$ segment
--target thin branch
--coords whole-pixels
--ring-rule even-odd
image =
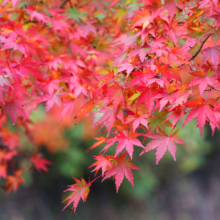
[[[63,6],[70,0],[63,0],[63,1],[59,7],[62,8],[63,8]]]
[[[103,176],[101,175],[97,177],[87,184],[91,184],[96,180],[101,177]]]
[[[202,48],[205,43],[212,34],[209,34],[202,42],[198,50],[197,51],[189,60],[190,61],[194,60],[194,58],[198,55]]]
[[[191,60],[192,63],[193,71],[197,71],[194,61],[194,59]]]
[[[209,85],[207,85],[211,88],[207,90],[204,91],[212,91],[213,90],[220,91],[220,89],[213,87]]]
[[[69,0],[70,7],[73,8],[73,4],[72,4],[71,0]]]
[[[179,68],[183,66],[184,65],[186,65],[186,63],[182,63],[182,64],[176,67],[177,68]],[[170,69],[174,68],[172,66],[168,66],[169,70]]]
[[[193,68],[190,67],[191,70],[193,71],[197,71],[195,65],[194,60],[197,55],[198,55],[202,48],[205,43],[212,34],[209,34],[202,42],[199,48],[195,54],[189,59],[187,60],[192,62],[192,66]],[[176,68],[179,68],[184,65],[186,65],[186,63],[183,63]],[[169,66],[167,67],[171,69],[173,67]]]
[[[186,65],[186,63],[183,63],[180,65],[176,67],[179,68],[184,65]]]

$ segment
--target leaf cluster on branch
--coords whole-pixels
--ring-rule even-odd
[[[30,126],[31,122],[29,118],[32,111],[41,103],[45,103],[47,112],[55,105],[59,106],[62,110],[61,118],[68,114],[72,117],[76,117],[77,122],[83,117],[89,114],[93,115],[93,124],[106,132],[106,136],[96,138],[97,142],[89,150],[105,144],[99,155],[94,156],[96,162],[90,166],[97,172],[101,169],[102,173],[98,178],[106,179],[114,177],[117,192],[125,176],[133,184],[132,168],[138,170],[137,166],[132,161],[133,152],[137,146],[143,148],[141,155],[156,148],[156,165],[161,160],[167,149],[176,161],[176,144],[186,145],[177,135],[176,127],[179,121],[183,120],[183,126],[195,117],[202,136],[204,124],[209,124],[213,133],[220,125],[219,85],[220,25],[220,3],[216,0],[140,0],[135,1],[127,0],[106,1],[96,0],[66,0],[62,1],[48,0],[44,1],[32,0],[3,0],[0,9],[1,16],[0,41],[1,48],[0,53],[0,98],[1,118],[8,115],[15,126],[23,126],[31,141]],[[0,152],[0,176],[6,180],[6,190],[17,189],[17,185],[22,182],[19,176],[22,171],[14,170],[12,175],[7,174],[7,167],[14,156],[20,152],[15,148],[20,146],[18,135],[7,130],[5,118],[0,133],[4,147]],[[97,178],[88,183],[83,178],[72,185],[68,190],[73,192],[67,199],[67,206],[73,203],[73,210],[75,211],[80,199],[86,200],[91,185]],[[47,171],[47,166],[51,164],[43,158],[38,158],[38,148],[30,158],[37,169]],[[116,151],[114,155],[106,155],[107,150],[116,144]],[[73,115],[74,110],[79,100],[81,104],[77,115]],[[145,142],[146,138],[152,139],[147,145]],[[139,136],[145,137],[143,141],[138,140]],[[11,134],[11,141],[7,141]]]

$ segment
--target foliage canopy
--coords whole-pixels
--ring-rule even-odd
[[[98,126],[106,135],[94,138],[98,141],[89,150],[105,144],[100,154],[94,157],[95,161],[91,166],[96,173],[101,170],[102,174],[92,181],[87,183],[83,178],[70,186],[67,190],[73,192],[68,198],[67,206],[73,203],[73,210],[75,211],[80,199],[86,200],[91,184],[98,178],[106,179],[114,177],[117,192],[125,176],[133,184],[133,177],[132,170],[139,170],[132,160],[133,153],[136,146],[142,148],[141,155],[156,148],[156,165],[161,160],[167,149],[176,161],[176,144],[186,145],[178,136],[176,128],[181,120],[185,124],[196,118],[198,127],[202,136],[204,124],[209,124],[214,135],[215,128],[219,129],[220,123],[219,87],[220,77],[219,73],[220,37],[220,3],[216,0],[117,0],[113,1],[89,0],[48,0],[44,1],[36,0],[2,0],[0,8],[0,20],[1,24],[0,33],[0,87],[1,129],[0,133],[2,144],[0,151],[0,177],[5,178],[5,185],[1,186],[7,191],[16,190],[19,184],[23,182],[21,175],[24,170],[13,168],[12,174],[9,172],[13,158],[26,152],[21,151],[20,135],[7,128],[7,124],[11,120],[14,126],[23,128],[30,142],[34,143],[31,133],[32,122],[30,116],[33,110],[37,108],[39,104],[45,103],[47,113],[55,104],[62,109],[61,118],[65,116],[76,117],[76,122],[86,115],[92,115],[94,127]],[[47,165],[52,165],[49,161],[41,157],[37,147],[33,155],[25,154],[30,160],[38,171],[48,171]],[[116,144],[116,150],[114,155],[106,154],[107,150]],[[149,143],[145,143],[146,138],[152,139]]]

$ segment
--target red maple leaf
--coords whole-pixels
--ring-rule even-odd
[[[15,124],[15,123],[17,119],[17,114],[21,115],[24,119],[27,119],[27,116],[19,101],[15,100],[12,101],[7,103],[2,110],[1,115],[1,119],[4,115],[8,114],[9,115],[11,119],[13,124]]]
[[[123,112],[119,105],[115,113],[114,106],[112,105],[109,106],[105,107],[96,112],[97,113],[104,113],[101,117],[97,122],[94,122],[94,126],[92,127],[96,127],[97,125],[101,125],[101,127],[102,127],[106,126],[108,131],[108,135],[109,135],[115,121],[118,117],[123,123]]]
[[[107,170],[112,167],[112,165],[111,161],[114,160],[112,156],[106,155],[107,156],[99,155],[98,156],[94,156],[97,161],[90,166],[89,168],[94,167],[92,166],[97,166],[90,172],[96,171],[95,176],[100,169],[101,167],[102,171],[102,176],[104,176],[104,174],[106,171]]]
[[[99,137],[93,138],[99,141],[95,143],[85,152],[88,152],[95,148],[106,141],[106,137],[100,136],[102,137]]]
[[[219,11],[214,9],[213,12],[212,16],[209,17],[216,19],[216,24],[217,22],[216,27],[216,31],[220,26],[220,12]]]
[[[40,155],[36,152],[35,152],[30,159],[32,163],[33,163],[35,167],[38,171],[39,172],[43,171],[48,172],[48,168],[47,167],[48,165],[52,165],[52,162],[49,161],[44,158],[38,156]]]
[[[61,99],[58,95],[54,94],[53,95],[49,97],[46,103],[46,112],[48,112],[54,105],[55,104],[60,107],[61,105]]]
[[[177,123],[180,119],[181,117],[183,121],[184,120],[185,108],[184,106],[179,106],[177,107],[171,110],[173,110],[173,111],[164,121],[162,124],[167,121],[168,121],[172,118],[173,118],[172,125],[172,131],[173,129]]]
[[[23,172],[23,171],[21,168],[20,170],[16,170],[14,173],[14,175],[8,175],[7,177],[6,184],[6,188],[8,193],[11,192],[12,188],[15,192],[16,191],[19,185],[20,184],[24,182],[21,176],[21,175]]]
[[[196,77],[191,81],[189,86],[199,85],[200,96],[201,95],[202,95],[205,90],[206,89],[208,85],[212,86],[218,83],[218,82],[215,75],[211,76],[207,76],[207,75],[202,68],[200,71],[195,71],[191,73],[191,74]]]
[[[44,15],[40,13],[36,10],[31,9],[27,9],[27,10],[30,14],[30,18],[32,22],[33,21],[34,17],[37,21],[42,22],[40,21],[45,22],[45,15]]]
[[[79,110],[77,114],[77,118],[76,123],[78,123],[81,119],[81,118],[91,111],[93,109],[94,105],[93,101],[89,102],[91,103],[86,104]]]
[[[181,144],[182,144],[186,146],[184,142],[177,136],[174,136],[177,134],[178,130],[172,134],[167,135],[167,134],[158,127],[159,132],[157,133],[153,133],[145,135],[150,138],[155,139],[148,143],[147,145],[140,155],[140,156],[144,153],[152,150],[156,148],[156,164],[158,164],[160,160],[164,155],[167,150],[170,152],[176,162],[176,156],[175,158],[176,150],[176,144],[174,143]]]
[[[154,102],[153,98],[154,96],[153,92],[150,88],[142,86],[141,86],[138,88],[136,89],[141,92],[141,94],[138,98],[138,102],[137,104],[139,105],[143,103],[145,103],[148,109],[148,114],[151,114],[152,111],[154,106]]]
[[[145,58],[146,60],[146,55],[149,50],[148,48],[144,48],[138,47],[131,52],[129,57],[127,58],[136,57],[134,56],[138,55],[142,63],[143,61],[144,63]],[[128,68],[127,70],[127,74],[128,76],[131,72],[128,72]],[[131,65],[131,71],[134,69],[133,65],[132,67]]]
[[[102,151],[105,151],[116,142],[119,142],[117,147],[116,150],[116,154],[114,155],[117,155],[123,151],[125,149],[129,155],[132,160],[132,157],[134,149],[134,145],[136,145],[144,148],[144,147],[141,142],[136,138],[142,134],[140,134],[135,132],[135,133],[125,131],[123,132],[119,131],[119,132],[114,138],[110,139],[107,141],[105,142],[110,143],[104,147]]]
[[[206,101],[198,94],[197,96],[197,100],[199,101],[193,100],[192,100],[184,104],[187,107],[192,107],[192,108],[187,116],[185,121],[183,124],[183,126],[188,122],[192,120],[193,118],[197,117],[197,127],[199,127],[202,136],[203,131],[203,128],[207,119],[208,120],[215,126],[212,126],[212,130],[216,127],[218,127],[217,120],[214,112],[214,108],[212,108],[213,104],[214,106],[213,99]]]
[[[66,33],[66,29],[71,29],[71,28],[67,21],[65,20],[66,16],[58,15],[60,14],[55,13],[53,17],[54,18],[48,18],[47,20],[52,23],[52,27],[54,31],[55,32],[60,31],[61,33],[65,35]],[[52,10],[51,11],[52,13]]]
[[[85,202],[89,193],[90,189],[89,188],[91,184],[86,182],[82,177],[81,180],[79,180],[73,177],[73,178],[76,182],[75,184],[68,186],[71,187],[66,190],[63,192],[69,191],[73,191],[70,196],[69,196],[62,202],[69,200],[67,204],[63,209],[63,210],[72,203],[73,203],[73,206],[71,210],[72,212],[74,209],[74,213],[75,211],[81,198],[82,198],[83,202]]]
[[[148,10],[141,10],[143,11],[136,12],[135,18],[136,17],[140,18],[137,20],[133,26],[134,27],[138,26],[142,26],[144,30],[147,27],[153,18],[150,14]]]
[[[125,153],[120,156],[121,157],[116,157],[115,160],[117,161],[116,165],[109,169],[102,181],[113,176],[115,177],[116,190],[118,193],[118,190],[125,176],[132,185],[134,188],[133,179],[133,175],[131,169],[134,169],[139,170],[139,169],[135,164],[130,161],[130,158],[126,158],[127,153]]]
[[[0,149],[0,163],[4,163],[9,160],[11,160],[14,156],[18,154],[18,152],[16,150],[6,151],[6,149],[2,149],[1,151]]]
[[[114,85],[113,85],[109,87],[108,88],[106,94],[106,99],[105,97],[103,106],[106,106],[110,104],[111,103],[113,103],[114,112],[116,112],[120,104],[120,103],[124,103],[124,94],[122,88],[118,83],[114,81]]]
[[[220,45],[216,45],[218,46],[210,47],[209,47],[203,50],[202,52],[204,52],[203,58],[202,60],[202,64],[203,64],[209,59],[210,59],[216,70],[218,67],[219,61],[220,49]]]
[[[161,98],[160,103],[160,112],[168,103],[172,105],[173,106],[169,109],[171,110],[179,105],[181,105],[187,101],[189,95],[193,93],[189,90],[189,89],[188,85],[179,86],[172,83],[173,84],[169,84],[165,85],[167,86],[166,91],[165,89],[161,90],[161,92],[155,96],[154,97],[153,99],[157,99]]]
[[[133,65],[127,62],[128,63],[118,64],[118,67],[121,67],[117,70],[116,74],[117,73],[121,72],[126,71],[127,75],[127,78],[129,76],[132,71],[133,71],[134,67]]]
[[[14,32],[13,31],[10,35],[10,37],[4,40],[2,40],[4,43],[4,45],[2,45],[2,49],[6,50],[7,49],[11,49],[20,51],[22,54],[26,56],[27,55],[26,52],[25,48],[22,44],[19,39],[19,36]]]
[[[0,132],[0,137],[2,138],[2,142],[6,147],[7,145],[8,149],[12,150],[16,148],[17,147],[21,147],[20,138],[21,138],[17,133],[9,131],[7,128],[3,128]]]
[[[147,118],[150,116],[147,114],[142,114],[140,115],[129,115],[126,120],[126,124],[132,122],[133,122],[133,131],[135,132],[138,126],[141,125],[146,126],[144,127],[148,128],[148,123],[146,119]]]

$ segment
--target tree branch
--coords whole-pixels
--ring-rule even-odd
[[[197,71],[194,61],[194,59],[191,60],[192,63],[193,71]]]
[[[62,8],[63,8],[63,7],[66,3],[67,2],[70,0],[63,0],[63,1],[59,7]]]
[[[207,85],[211,88],[207,90],[204,91],[212,91],[213,90],[220,91],[220,89],[213,87],[209,85]]]
[[[205,43],[212,34],[209,34],[202,42],[198,50],[189,60],[190,61],[194,60],[194,58],[198,55],[202,48]]]

